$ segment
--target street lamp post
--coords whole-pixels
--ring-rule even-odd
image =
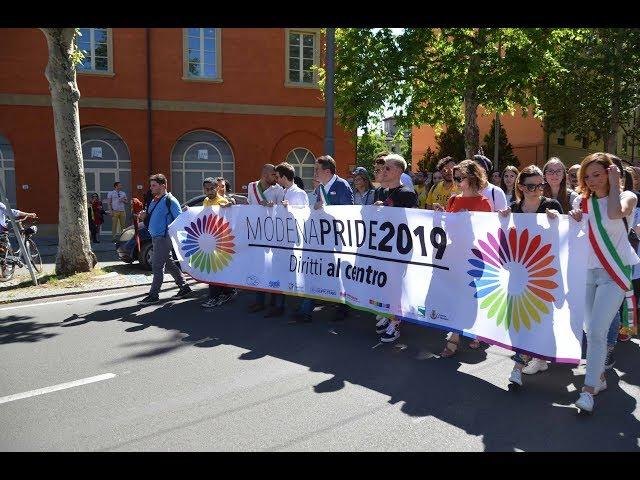
[[[334,63],[335,57],[335,28],[326,28],[326,68],[325,91],[325,127],[324,154],[334,156],[335,154],[335,146],[333,126],[334,122],[334,79],[335,67]]]

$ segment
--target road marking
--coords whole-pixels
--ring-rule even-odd
[[[111,372],[106,374],[100,375],[79,380],[65,383],[17,394],[1,397],[0,398],[0,404],[31,397],[70,388],[96,382],[109,379],[117,376]]]
[[[42,306],[45,305],[50,305],[60,303],[64,303],[76,301],[96,299],[110,297],[110,296],[125,295],[131,294],[130,290],[124,292],[105,294],[97,296],[84,297],[78,298],[61,300],[57,301],[23,305],[14,306],[12,307],[0,308],[0,311],[5,311],[13,309]]]

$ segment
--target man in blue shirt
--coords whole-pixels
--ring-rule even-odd
[[[175,297],[182,298],[187,296],[191,291],[190,287],[186,284],[181,272],[170,257],[171,249],[171,242],[168,232],[168,226],[181,212],[180,203],[167,191],[166,178],[162,173],[150,176],[150,189],[154,197],[149,205],[148,210],[140,212],[140,219],[146,224],[152,240],[153,249],[152,258],[153,281],[148,295],[137,303],[145,305],[159,302],[159,292],[163,281],[165,265],[167,270],[173,277],[179,289]]]

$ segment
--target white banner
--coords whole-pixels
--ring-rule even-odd
[[[425,210],[370,206],[332,206],[316,211],[303,208],[252,206],[192,208],[180,215],[170,226],[169,231],[183,270],[196,280],[346,303],[355,308],[399,316],[408,321],[456,332],[507,348],[562,362],[577,363],[580,358],[585,295],[587,241],[583,231],[584,222],[577,223],[564,215],[552,221],[544,214],[515,214],[503,219],[496,213],[468,212],[451,214]]]

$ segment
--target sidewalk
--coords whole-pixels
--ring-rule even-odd
[[[34,239],[37,245],[42,257],[57,255],[58,237],[41,237],[35,236]],[[93,252],[105,252],[107,251],[115,253],[115,245],[111,240],[111,235],[102,235],[99,237],[100,243],[92,243],[91,245]]]

